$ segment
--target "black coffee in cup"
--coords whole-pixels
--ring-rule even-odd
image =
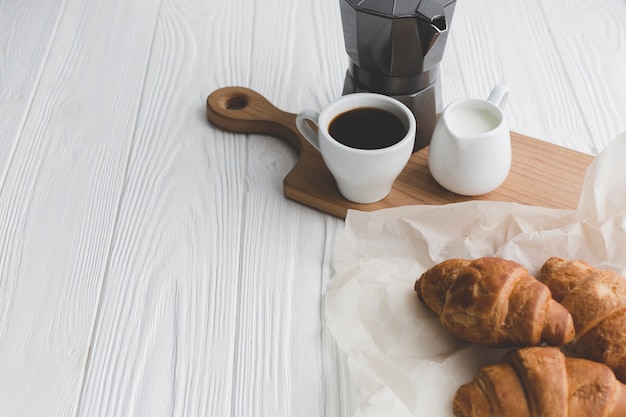
[[[346,146],[359,149],[379,149],[391,146],[401,141],[407,133],[407,128],[401,119],[393,113],[380,108],[368,107],[362,107],[347,111],[336,116],[330,123],[328,129],[330,135],[337,141]]]

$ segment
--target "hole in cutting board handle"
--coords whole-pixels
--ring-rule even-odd
[[[236,111],[244,109],[248,104],[248,97],[242,94],[236,94],[225,98],[225,106],[224,106],[227,110]]]

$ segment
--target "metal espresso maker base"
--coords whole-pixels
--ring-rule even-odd
[[[442,111],[441,87],[438,81],[412,94],[397,94],[380,92],[379,93],[391,96],[406,105],[412,112],[416,119],[417,126],[414,152],[423,148],[429,145],[437,120],[437,114]],[[342,95],[360,92],[378,92],[359,86],[348,70],[346,73]]]

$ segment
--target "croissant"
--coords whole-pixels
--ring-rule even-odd
[[[543,343],[558,346],[568,343],[574,337],[574,328],[572,318],[568,311],[552,299],[548,288],[530,275],[522,265],[502,258],[486,257],[474,260],[451,259],[436,265],[422,274],[415,284],[415,290],[420,300],[438,315],[443,326],[466,341],[492,347],[535,346]]]
[[[552,257],[545,262],[540,271],[538,279],[546,284],[553,292],[555,299],[559,300],[570,312],[573,318],[576,334],[570,345],[576,355],[603,363],[609,366],[621,381],[626,382],[626,280],[618,274],[607,270],[600,270],[580,260],[566,261],[557,257]]]
[[[610,368],[603,364],[581,358],[566,358],[558,347],[527,347],[508,352],[501,362],[481,368],[474,380],[462,386],[457,390],[453,402],[454,415],[466,417],[626,417],[626,386],[617,380]]]

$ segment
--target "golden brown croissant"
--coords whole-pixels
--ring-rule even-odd
[[[568,343],[574,337],[574,328],[571,316],[566,309],[552,299],[548,288],[530,275],[524,267],[512,261],[493,257],[487,257],[474,260],[452,259],[443,262],[426,271],[415,283],[415,290],[420,298],[439,316],[443,326],[464,340],[492,347],[535,346],[543,343],[558,346]]]
[[[553,292],[554,296],[572,315],[576,332],[575,338],[570,345],[577,355],[606,364],[613,370],[621,381],[626,382],[626,280],[618,274],[607,270],[600,270],[582,261],[566,261],[560,258],[554,257],[547,260],[541,269],[538,279],[545,283]]]
[[[500,363],[482,368],[473,381],[460,387],[454,396],[453,409],[456,416],[469,417],[626,417],[626,386],[618,381],[612,371],[605,365],[585,359],[573,358],[566,358],[557,347],[528,347],[508,352]]]

